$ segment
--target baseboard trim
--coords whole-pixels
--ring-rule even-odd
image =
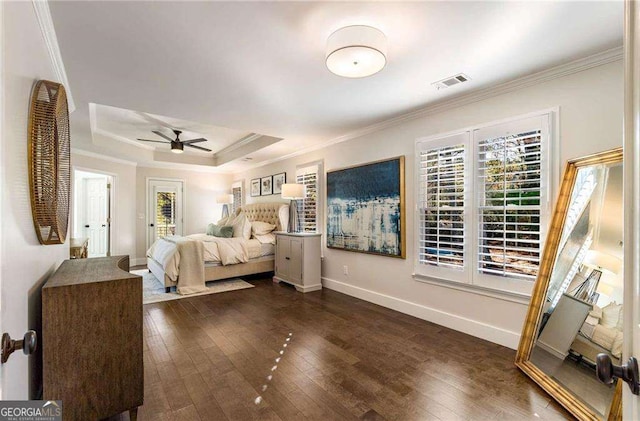
[[[355,297],[406,314],[492,342],[513,349],[517,349],[520,338],[520,333],[510,331],[487,324],[401,299],[365,289],[328,278],[322,277],[323,287]]]

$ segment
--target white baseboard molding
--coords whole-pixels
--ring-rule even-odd
[[[147,264],[147,260],[146,257],[144,258],[134,258],[130,259],[130,266],[146,265]]]
[[[323,277],[322,281],[323,287],[343,293],[406,314],[449,328],[507,347],[513,349],[517,349],[520,338],[520,332],[513,332],[494,326],[432,308],[348,284],[335,280]]]

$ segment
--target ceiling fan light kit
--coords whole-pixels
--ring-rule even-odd
[[[183,141],[180,140],[179,137],[182,131],[175,129],[172,130],[176,137],[173,139],[167,136],[161,132],[157,130],[153,130],[152,132],[162,138],[166,141],[143,139],[138,138],[137,140],[146,142],[159,143],[163,143],[165,144],[170,143],[171,147],[171,152],[178,154],[183,153],[185,145],[192,148],[208,152],[213,151],[210,149],[194,145],[194,143],[206,142],[208,140],[204,138],[200,138]]]
[[[379,30],[370,26],[360,25],[354,25],[341,28],[331,34],[327,41],[326,64],[328,69],[333,73],[340,76],[350,78],[363,78],[377,73],[386,66],[387,42],[385,34]]]

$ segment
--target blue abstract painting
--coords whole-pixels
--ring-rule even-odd
[[[404,219],[404,156],[395,158],[327,172],[327,247],[351,251],[377,254],[405,258]]]

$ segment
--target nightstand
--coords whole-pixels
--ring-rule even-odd
[[[272,281],[276,283],[283,282],[293,285],[300,292],[305,293],[322,289],[321,278],[321,234],[317,233],[296,233],[276,232],[276,239],[275,266],[275,275]]]

